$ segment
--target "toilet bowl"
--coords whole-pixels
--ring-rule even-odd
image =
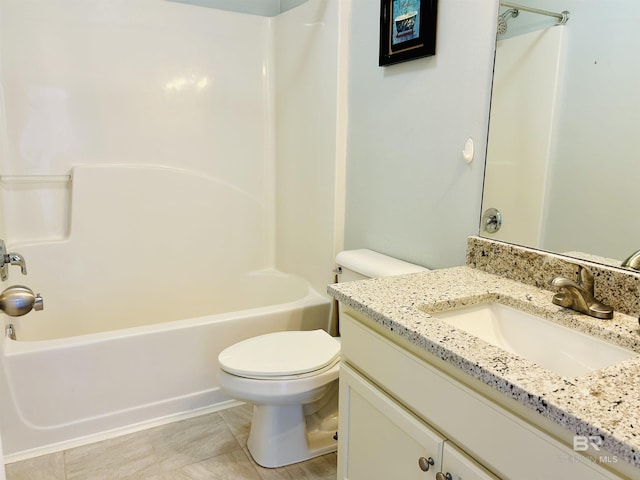
[[[277,332],[246,339],[220,352],[218,377],[220,388],[231,397],[254,404],[254,410],[247,447],[253,458],[260,466],[272,468],[299,462],[321,455],[336,451],[338,420],[338,383],[340,352],[340,341],[323,330]],[[368,250],[354,250],[340,253],[337,258],[339,276],[349,280],[418,272],[427,269]]]
[[[339,341],[322,330],[308,331],[289,331],[273,333],[251,338],[225,349],[219,356],[220,369],[218,377],[220,388],[232,397],[255,404],[247,446],[254,460],[262,466],[271,468],[298,462],[334,451],[336,447],[337,419],[337,386],[340,346]]]

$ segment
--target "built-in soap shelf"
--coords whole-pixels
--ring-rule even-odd
[[[11,244],[18,244],[34,242],[62,240],[68,236],[70,221],[72,174],[2,174],[0,178],[0,202],[7,242]]]

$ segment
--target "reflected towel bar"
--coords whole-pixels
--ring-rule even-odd
[[[563,25],[567,23],[569,19],[570,11],[564,11],[559,13],[543,10],[520,5],[506,2],[500,2],[500,5],[505,7],[528,12],[541,15],[549,16],[559,19],[558,25]]]

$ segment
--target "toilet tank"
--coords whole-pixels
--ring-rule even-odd
[[[336,262],[338,266],[338,281],[342,282],[372,278],[405,274],[427,271],[427,268],[420,266],[401,260],[368,249],[345,250],[336,255]]]

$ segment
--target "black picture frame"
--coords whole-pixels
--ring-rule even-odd
[[[437,0],[381,0],[380,13],[380,33],[379,66],[385,66],[420,58],[435,55],[436,51]]]

